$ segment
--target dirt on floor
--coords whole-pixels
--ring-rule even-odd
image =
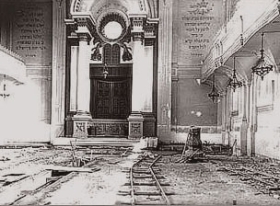
[[[99,147],[76,148],[75,155],[80,158],[84,157],[91,159],[92,163],[88,168],[99,168],[100,170],[90,173],[86,172],[78,172],[68,179],[47,190],[39,190],[41,184],[46,183],[46,177],[50,177],[50,173],[45,171],[47,166],[63,166],[72,167],[73,151],[69,148],[65,147],[61,148],[53,148],[41,147],[37,148],[27,147],[29,148],[10,149],[0,148],[0,205],[10,204],[69,205],[110,205],[131,204],[131,195],[122,195],[122,191],[130,191],[130,182],[128,170],[142,155],[149,155],[152,159],[153,156],[162,155],[162,158],[157,162],[155,166],[159,171],[158,175],[163,176],[159,181],[170,185],[162,187],[167,193],[171,204],[190,205],[215,205],[219,204],[226,205],[280,205],[280,201],[277,195],[273,195],[263,192],[264,187],[257,187],[253,183],[249,184],[243,180],[244,176],[237,175],[220,169],[224,167],[236,168],[240,165],[256,169],[263,168],[264,171],[268,172],[267,166],[269,162],[262,162],[261,160],[246,158],[241,159],[227,156],[221,156],[217,155],[207,157],[216,161],[206,161],[191,163],[175,163],[180,156],[180,152],[158,151],[151,151],[135,149],[110,147],[105,148]],[[280,169],[276,163],[272,163],[274,176]],[[147,197],[136,197],[145,204]],[[160,198],[151,196],[150,199],[155,199]],[[141,188],[149,191],[149,187]]]

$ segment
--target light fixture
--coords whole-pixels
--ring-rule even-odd
[[[10,96],[10,95],[7,91],[6,76],[7,75],[4,75],[2,83],[0,87],[0,96],[4,98],[5,100],[5,98]]]
[[[103,75],[104,79],[106,79],[109,73],[108,70],[108,69],[106,62],[103,68]]]
[[[214,103],[218,103],[219,101],[220,94],[219,93],[216,89],[215,84],[215,76],[213,73],[213,79],[212,90],[208,95],[208,96]]]
[[[262,38],[261,45],[261,51],[260,49],[261,55],[261,56],[258,60],[256,64],[257,65],[252,68],[252,72],[256,74],[261,77],[261,80],[263,80],[264,76],[269,73],[269,72],[273,70],[273,65],[270,64],[266,61],[265,60],[264,56],[263,39],[264,33],[261,34]]]
[[[242,86],[242,82],[240,80],[239,82],[236,75],[235,60],[236,57],[234,56],[233,70],[233,74],[232,78],[230,78],[228,86],[229,85],[233,90],[234,93],[236,89],[237,88]]]

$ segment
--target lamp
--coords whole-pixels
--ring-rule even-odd
[[[261,51],[260,49],[261,55],[261,56],[258,60],[256,64],[257,65],[252,68],[252,72],[257,74],[257,75],[261,77],[261,80],[263,80],[264,76],[269,73],[269,72],[273,70],[273,65],[269,64],[266,60],[265,62],[264,54],[263,43],[263,39],[264,33],[261,34],[262,38],[261,45]]]
[[[212,83],[213,87],[212,85],[212,90],[208,95],[208,96],[214,103],[218,103],[219,101],[220,94],[218,92],[215,87],[215,76],[213,73],[213,85]]]
[[[10,95],[7,91],[6,76],[5,74],[0,88],[0,96],[4,98],[5,100],[5,98],[10,96]]]
[[[242,86],[242,82],[240,80],[239,82],[236,75],[235,60],[236,57],[234,56],[233,70],[233,74],[232,79],[231,77],[228,85],[233,89],[233,92],[235,92],[236,88],[240,87]]]
[[[108,70],[108,69],[106,62],[103,68],[103,73],[102,71],[104,79],[106,79],[109,73]]]

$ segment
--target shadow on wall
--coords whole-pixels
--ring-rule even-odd
[[[41,104],[39,88],[34,84],[30,82],[24,84],[18,85],[11,81],[7,81],[7,93],[11,95],[5,98],[0,96],[0,143],[25,142],[48,142],[49,140],[50,125],[46,124],[40,119],[41,115]]]

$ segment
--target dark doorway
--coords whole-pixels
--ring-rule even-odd
[[[95,79],[92,81],[93,87],[93,92],[92,96],[93,100],[92,99],[93,104],[91,108],[91,112],[94,118],[113,119],[125,119],[128,117],[130,110],[130,83],[129,79],[123,80],[105,80]]]
[[[91,97],[90,108],[93,119],[93,124],[94,128],[93,135],[120,136],[128,136],[128,123],[127,119],[129,116],[131,109],[131,99],[132,91],[131,93],[132,77],[132,64],[128,63],[121,63],[121,56],[120,47],[117,43],[113,45],[107,44],[103,47],[103,63],[99,64],[91,64],[90,72],[91,82]]]

